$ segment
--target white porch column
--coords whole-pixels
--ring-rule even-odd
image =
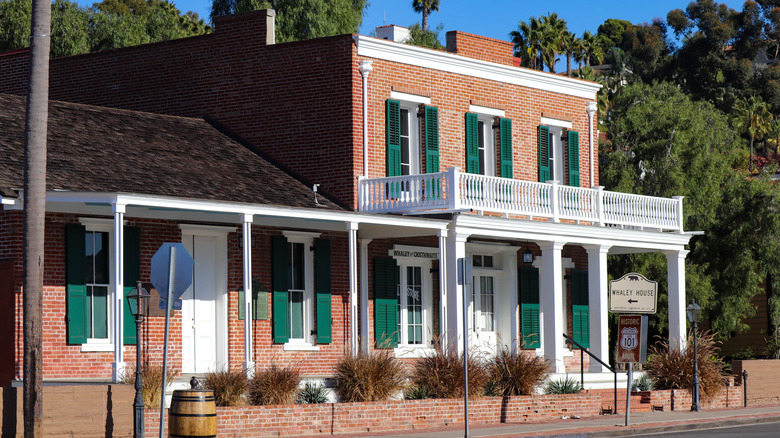
[[[508,255],[509,286],[507,290],[511,291],[510,294],[510,309],[506,310],[511,316],[510,325],[511,343],[510,347],[512,352],[518,352],[520,331],[519,328],[519,299],[518,269],[517,252],[516,250]],[[496,309],[497,313],[501,311],[500,309]]]
[[[608,342],[608,290],[607,257],[610,246],[602,245],[585,245],[588,255],[588,283],[589,327],[590,351],[606,363],[610,362]],[[589,372],[600,373],[609,370],[594,360],[590,361]]]
[[[243,280],[245,317],[244,322],[244,359],[243,366],[247,373],[250,377],[254,375],[255,364],[252,358],[252,353],[253,349],[252,342],[252,325],[254,321],[252,317],[254,314],[252,307],[252,299],[253,295],[252,286],[252,232],[253,214],[244,214],[242,227],[243,259]]]
[[[542,250],[542,275],[540,289],[540,302],[543,321],[542,338],[545,357],[553,362],[555,372],[560,373],[565,372],[564,357],[564,314],[563,309],[564,303],[563,278],[561,252],[565,242],[539,242]]]
[[[123,278],[124,256],[123,217],[126,210],[126,204],[113,204],[112,208],[114,215],[114,230],[113,234],[114,242],[114,247],[113,288],[114,292],[113,313],[114,317],[112,322],[113,326],[114,360],[112,366],[112,379],[114,383],[119,382],[123,377],[125,373],[123,334],[123,307],[124,295]]]
[[[457,232],[457,230],[450,230],[446,236],[447,243],[445,268],[446,266],[447,302],[447,312],[446,316],[447,336],[447,345],[451,347],[456,346],[458,353],[463,353],[463,338],[464,334],[463,315],[467,308],[463,300],[463,286],[458,284],[457,259],[466,257],[466,249],[465,245],[469,235],[464,233]]]
[[[352,355],[357,355],[359,348],[358,315],[358,278],[359,274],[358,269],[357,241],[358,223],[350,222],[348,225],[348,237],[349,269],[350,295],[349,303],[350,313],[350,351]]]
[[[669,346],[681,349],[685,347],[686,339],[686,301],[685,278],[685,259],[689,251],[687,250],[681,250],[677,251],[664,251],[667,258],[667,280],[668,304]]]
[[[360,273],[361,277],[360,282],[360,347],[362,352],[369,352],[369,343],[370,339],[369,332],[369,320],[368,307],[369,303],[368,296],[369,281],[368,270],[368,246],[372,239],[360,239]]]
[[[447,302],[448,298],[447,279],[447,271],[449,266],[447,262],[446,254],[447,240],[447,230],[439,230],[439,290],[440,294],[439,311],[439,324],[440,322],[439,332],[441,345],[443,349],[447,348]]]

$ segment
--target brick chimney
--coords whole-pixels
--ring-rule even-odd
[[[449,31],[446,35],[446,51],[458,55],[482,60],[507,65],[513,65],[513,43],[506,41],[481,36],[458,31]]]
[[[275,11],[271,8],[244,13],[215,17],[214,21],[215,33],[218,37],[246,43],[253,43],[261,45],[271,45],[275,44]],[[251,40],[246,39],[251,36]]]

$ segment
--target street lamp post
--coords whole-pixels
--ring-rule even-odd
[[[142,283],[138,281],[136,287],[127,297],[127,299],[131,314],[135,317],[136,327],[136,361],[135,384],[135,397],[133,405],[134,411],[134,438],[145,438],[144,425],[144,405],[142,393],[141,350],[141,324],[143,320],[146,300],[150,297],[148,292],[142,288]]]
[[[698,362],[697,339],[697,325],[699,321],[701,313],[701,307],[697,305],[693,299],[687,307],[687,316],[689,320],[693,325],[693,345],[694,349],[693,370],[693,377],[692,400],[691,411],[701,411],[701,408],[699,404],[699,390],[700,388],[698,372]]]

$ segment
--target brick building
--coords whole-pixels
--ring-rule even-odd
[[[71,340],[61,320],[65,311],[67,223],[103,220],[112,239],[108,321],[123,319],[121,289],[131,286],[121,279],[122,234],[136,223],[140,231],[140,279],[147,281],[149,258],[161,241],[183,241],[195,251],[196,275],[216,286],[203,301],[185,294],[184,311],[176,318],[173,354],[182,371],[198,373],[221,366],[301,362],[307,375],[327,375],[338,356],[363,348],[393,348],[397,357],[412,358],[428,353],[438,335],[446,345],[461,349],[466,311],[470,346],[488,353],[500,347],[528,349],[547,356],[561,373],[576,359],[561,334],[567,333],[600,357],[607,358],[607,254],[661,251],[668,257],[670,339],[685,342],[685,246],[691,236],[683,232],[682,198],[663,199],[608,192],[598,187],[596,100],[597,84],[517,67],[510,43],[459,32],[448,32],[445,52],[359,35],[344,35],[275,45],[273,10],[216,18],[214,34],[52,60],[50,98],[100,107],[95,111],[111,113],[106,107],[195,120],[204,116],[222,137],[207,144],[178,142],[175,128],[154,144],[175,150],[165,163],[184,164],[164,185],[166,192],[113,182],[100,187],[51,186],[47,228],[47,311],[53,311],[58,335],[47,337],[47,347],[58,359],[45,359],[44,377],[115,377],[135,351],[122,337],[120,325],[105,333],[108,352],[92,353],[91,338]],[[17,297],[17,331],[20,327],[21,286],[18,224],[23,197],[15,181],[0,180],[3,204],[0,223],[17,223],[0,228],[0,255],[17,275],[17,281],[3,280],[0,290]],[[251,164],[281,172],[287,179],[240,173],[238,186],[227,180],[213,182],[194,159],[222,142],[253,152]],[[26,91],[27,52],[0,53],[0,93],[22,94]],[[472,259],[473,269],[464,294],[458,280],[458,259]],[[147,350],[152,356],[162,343],[151,319]],[[226,152],[212,158],[226,163],[247,164]],[[156,125],[140,125],[137,138],[144,139],[143,128],[155,133]],[[20,352],[16,353],[15,379],[21,377]],[[187,165],[204,172],[193,182]],[[198,253],[201,242],[209,248],[205,257]],[[251,308],[252,321],[238,319]],[[124,148],[108,140],[102,148]],[[603,372],[600,365],[590,364],[591,372]],[[275,199],[261,196],[267,191],[279,194]],[[148,152],[135,148],[135,159]],[[222,166],[214,173],[231,173]]]

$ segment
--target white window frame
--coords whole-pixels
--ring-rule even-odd
[[[85,227],[85,232],[107,232],[109,244],[108,251],[108,262],[109,280],[107,298],[107,322],[108,326],[107,335],[107,339],[97,338],[88,338],[86,343],[81,344],[81,352],[114,352],[114,324],[113,322],[116,317],[114,310],[115,293],[114,288],[115,273],[113,267],[115,251],[114,244],[114,221],[111,219],[89,218],[79,218],[80,224]]]
[[[476,105],[469,105],[469,112],[477,113],[478,119],[478,124],[482,125],[480,133],[484,141],[479,144],[480,157],[484,164],[484,168],[480,169],[481,174],[487,176],[496,176],[497,172],[496,166],[497,158],[496,132],[493,126],[495,117],[505,117],[505,111],[498,109]]]
[[[550,167],[551,175],[551,180],[556,180],[563,185],[566,172],[564,165],[564,159],[566,151],[564,151],[562,137],[564,129],[572,129],[572,122],[563,120],[546,117],[541,117],[540,124],[548,126],[549,130],[550,140],[552,145],[550,157],[553,163]]]
[[[319,237],[321,233],[316,233],[292,231],[282,231],[288,243],[298,243],[303,244],[304,250],[304,278],[303,321],[303,338],[292,338],[292,329],[290,328],[290,337],[287,343],[282,346],[285,351],[319,351],[319,347],[315,345],[311,332],[314,326],[314,273],[313,269],[314,261],[313,247],[314,239]],[[290,257],[291,255],[288,251],[286,256]],[[292,317],[289,322],[292,323]]]
[[[430,105],[432,100],[428,97],[393,91],[392,90],[390,98],[400,101],[400,111],[407,110],[409,115],[405,118],[401,115],[401,123],[408,123],[409,143],[408,158],[409,156],[408,171],[408,175],[417,175],[422,173],[421,164],[422,150],[421,145],[422,131],[421,120],[418,115],[419,109],[419,105]],[[404,164],[402,159],[401,166],[403,175]],[[403,156],[403,145],[402,148],[402,158]]]

